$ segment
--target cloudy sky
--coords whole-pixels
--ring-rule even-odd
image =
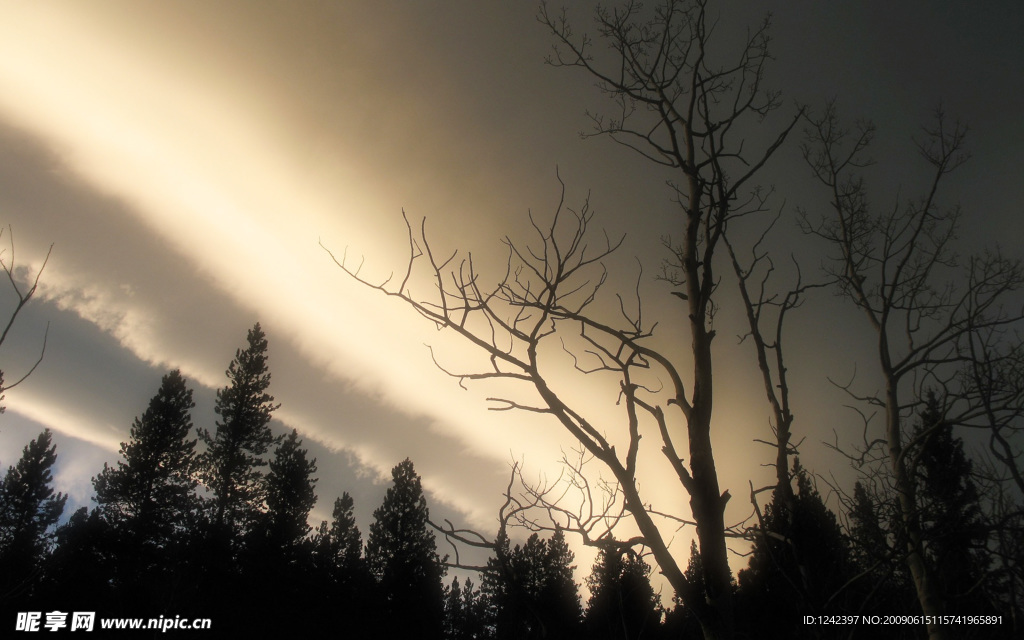
[[[589,199],[610,235],[628,234],[612,284],[629,286],[639,259],[648,275],[658,271],[658,237],[671,230],[674,212],[661,175],[607,140],[581,140],[586,108],[600,108],[601,99],[586,76],[542,64],[551,44],[531,2],[167,1],[28,2],[0,0],[0,214],[7,260],[24,288],[54,244],[38,293],[0,353],[0,365],[10,381],[32,366],[50,324],[45,359],[31,378],[8,393],[0,427],[0,465],[13,464],[25,443],[46,426],[54,431],[60,457],[56,481],[77,506],[89,503],[92,475],[110,461],[167,370],[178,367],[196,390],[195,424],[213,427],[213,395],[248,328],[260,321],[268,336],[279,430],[297,428],[320,465],[318,521],[342,491],[354,493],[364,526],[383,495],[390,468],[408,455],[417,464],[435,512],[484,529],[492,525],[511,459],[524,460],[531,477],[556,476],[561,450],[570,445],[554,425],[530,415],[487,412],[487,386],[462,388],[433,365],[427,343],[452,364],[472,357],[412,311],[347,279],[318,244],[365,261],[365,277],[380,280],[404,265],[403,208],[414,222],[424,217],[439,249],[469,248],[485,261],[502,253],[501,237],[527,240],[527,212],[550,216],[560,195],[556,166],[570,203]],[[788,101],[818,105],[835,96],[845,116],[872,118],[879,126],[877,185],[884,190],[915,179],[911,139],[937,103],[970,124],[973,161],[951,181],[947,199],[963,201],[970,220],[963,241],[972,245],[999,239],[1010,252],[1020,251],[1024,153],[1024,8],[1018,2],[988,2],[981,8],[950,1],[829,3],[791,0],[774,9],[775,57],[769,80]],[[809,304],[795,324],[791,362],[804,455],[820,473],[842,464],[819,443],[852,424],[824,376],[850,376],[861,336],[828,293]],[[766,478],[767,451],[752,440],[766,435],[767,416],[749,354],[733,340],[720,340],[720,392],[718,453],[724,486],[742,495],[749,479]],[[765,173],[788,207],[821,205],[794,145]],[[762,19],[764,2],[732,2],[722,24],[741,27]],[[785,250],[815,251],[785,217]],[[14,307],[9,288],[0,296],[0,317]],[[727,296],[721,321],[728,330],[735,323]],[[645,279],[645,293],[664,297],[664,289]],[[574,13],[581,30],[591,24],[586,9]],[[821,325],[843,334],[842,349]],[[749,507],[733,500],[736,519]]]

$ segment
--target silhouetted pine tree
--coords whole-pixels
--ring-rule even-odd
[[[335,500],[331,523],[323,520],[312,540],[313,561],[315,569],[316,592],[314,597],[320,609],[335,612],[331,620],[325,620],[320,629],[325,633],[337,628],[336,620],[344,620],[346,637],[357,638],[372,637],[378,617],[375,613],[377,605],[375,583],[362,556],[362,538],[354,516],[354,502],[351,496],[346,492]]]
[[[527,556],[519,545],[511,549],[509,538],[503,534],[495,542],[495,556],[488,559],[487,568],[483,575],[481,588],[487,608],[487,621],[493,637],[499,640],[527,637],[531,629],[537,625],[538,613],[531,608],[536,597],[527,586],[540,581],[541,569],[537,566],[542,560],[537,552],[542,542],[537,534],[533,534],[527,542],[533,553]]]
[[[674,608],[666,612],[662,631],[663,637],[675,640],[703,640],[703,633],[701,627],[696,617],[691,610],[682,603],[678,596],[673,596]],[[698,545],[695,539],[691,541],[690,556],[684,574],[690,583],[696,585],[699,592],[704,594],[703,567]]]
[[[892,560],[893,552],[884,518],[864,484],[858,480],[854,486],[853,500],[849,513],[851,532],[851,557],[859,570],[874,573],[890,573],[885,567]]]
[[[925,555],[945,613],[997,614],[996,603],[1000,600],[999,585],[989,579],[990,552],[986,547],[989,531],[972,476],[972,464],[964,452],[962,440],[953,436],[951,425],[946,422],[938,399],[933,392],[928,394],[906,452],[916,484],[917,515],[924,544]],[[849,515],[853,557],[863,575],[856,591],[864,600],[857,613],[882,614],[893,610],[914,611],[918,606],[913,584],[901,556],[906,544],[895,497],[878,492],[872,493],[865,484],[857,482]]]
[[[135,602],[123,603],[124,589],[115,594],[113,581],[119,558],[120,550],[108,524],[100,515],[99,509],[90,510],[81,506],[66,523],[57,528],[55,536],[56,545],[47,563],[46,579],[42,594],[38,600],[54,610],[67,611],[81,610],[104,611],[111,615],[144,615]],[[176,559],[169,556],[164,563],[170,566]]]
[[[462,640],[482,640],[489,637],[486,626],[486,604],[480,591],[475,588],[472,579],[467,578],[462,590],[462,606],[464,623],[459,636]]]
[[[141,417],[136,418],[130,432],[130,440],[121,444],[121,459],[114,468],[107,465],[93,480],[99,514],[109,525],[109,532],[118,551],[115,578],[122,599],[144,607],[139,613],[160,613],[173,600],[172,591],[178,581],[170,575],[180,568],[186,529],[195,524],[199,504],[195,492],[195,440],[188,439],[193,427],[190,413],[194,405],[192,393],[178,369],[164,375],[160,388]]]
[[[0,483],[0,606],[7,607],[22,602],[39,587],[44,561],[52,546],[53,530],[63,511],[67,496],[53,490],[51,468],[57,460],[55,445],[51,445],[51,432],[47,429],[24,447],[22,456],[16,465],[10,467]]]
[[[792,474],[798,487],[792,502],[792,511],[776,492],[771,503],[765,507],[762,526],[756,538],[748,568],[739,572],[740,593],[738,601],[740,616],[756,624],[798,637],[810,632],[803,628],[801,616],[809,614],[828,614],[845,613],[844,586],[853,573],[846,540],[834,514],[827,508],[797,459]]]
[[[471,579],[467,578],[464,584],[460,586],[459,577],[454,577],[451,585],[445,588],[445,603],[444,636],[447,640],[482,640],[490,637],[485,626],[484,609],[484,604],[480,593],[475,590]]]
[[[457,576],[454,577],[450,586],[445,587],[444,598],[444,610],[443,637],[447,640],[460,640],[464,639],[463,631],[466,625],[465,614],[462,597],[462,589]]]
[[[130,430],[130,440],[121,444],[120,453],[123,459],[113,468],[104,463],[104,470],[92,480],[101,514],[116,530],[123,530],[143,544],[158,548],[165,546],[174,536],[176,531],[187,524],[195,506],[193,493],[198,482],[193,478],[196,440],[188,439],[193,426],[190,412],[194,405],[192,394],[179,370],[174,370],[163,377],[160,389],[140,418],[136,418]]]
[[[244,554],[246,542],[252,543],[251,534],[262,518],[266,489],[262,468],[268,464],[266,456],[271,447],[281,439],[272,434],[269,423],[273,412],[278,406],[267,392],[271,378],[267,364],[267,340],[258,322],[247,334],[247,349],[238,349],[226,372],[228,384],[217,392],[215,410],[218,416],[215,434],[201,427],[197,434],[207,449],[199,457],[200,477],[211,496],[207,502],[201,527],[196,533],[191,562],[197,577],[199,614],[218,617],[224,626],[239,629],[254,623],[252,591],[259,582],[249,574],[253,568],[250,554]]]
[[[550,637],[570,638],[578,635],[583,612],[577,585],[574,578],[574,554],[569,548],[562,529],[558,528],[548,541],[547,568],[547,578],[541,592],[541,601],[545,605],[542,609],[546,618]]]
[[[587,637],[597,639],[637,640],[654,636],[661,623],[661,607],[649,579],[651,568],[635,552],[604,548],[600,552],[587,583],[591,593],[584,620]]]
[[[895,514],[890,512],[894,505],[876,500],[864,483],[857,481],[854,486],[853,500],[849,512],[851,560],[858,577],[852,586],[850,596],[853,613],[863,615],[882,615],[893,608],[910,611],[918,605],[905,565],[901,560],[897,539],[890,525],[896,521]]]
[[[362,554],[362,545],[361,534],[355,521],[353,498],[346,492],[335,500],[330,526],[326,520],[322,522],[313,540],[314,550],[317,564],[330,574],[333,581],[342,584],[358,573],[367,571]]]
[[[578,635],[582,613],[578,592],[573,576],[573,555],[565,541],[563,533],[559,528],[548,542],[533,533],[524,544],[510,549],[507,536],[497,541],[495,558],[490,558],[483,578],[482,591],[487,602],[488,622],[499,640],[534,638],[572,638]]]
[[[298,635],[306,637],[318,627],[319,623],[309,612],[315,576],[312,541],[307,538],[309,513],[315,503],[316,461],[308,459],[307,450],[303,449],[297,431],[293,430],[276,449],[265,478],[267,511],[259,516],[260,526],[249,533],[240,557],[244,591],[248,591],[248,614],[241,624],[255,634],[278,636]],[[271,616],[259,614],[273,611]]]
[[[914,435],[921,438],[916,469],[921,522],[927,555],[944,601],[943,605],[947,614],[967,614],[996,613],[985,591],[988,587],[986,576],[990,558],[985,546],[988,535],[977,490],[972,480],[972,464],[964,453],[962,440],[953,436],[952,427],[945,419],[937,397],[929,392]]]
[[[293,430],[277,448],[266,478],[266,499],[267,511],[265,515],[266,528],[264,534],[272,547],[283,553],[292,553],[303,544],[311,528],[308,523],[309,514],[316,501],[315,486],[317,478],[312,477],[317,471],[316,460],[307,459],[308,450],[302,449],[297,431]]]
[[[400,637],[432,639],[441,637],[444,605],[442,578],[446,571],[436,550],[436,542],[428,523],[429,515],[419,476],[415,472],[412,462],[407,459],[392,469],[393,486],[388,489],[382,504],[374,513],[374,521],[370,526],[366,552],[367,563],[379,586],[383,605],[382,627],[386,630],[385,637]]]
[[[235,548],[242,536],[250,530],[261,512],[265,496],[265,488],[261,468],[267,465],[266,454],[280,439],[272,434],[269,425],[273,411],[279,407],[267,392],[271,377],[267,364],[267,340],[258,322],[247,334],[248,347],[244,350],[239,349],[226,372],[229,384],[217,392],[215,411],[220,417],[214,435],[204,428],[198,430],[199,437],[206,446],[206,451],[200,456],[203,480],[213,495],[211,521],[217,535],[227,536]]]

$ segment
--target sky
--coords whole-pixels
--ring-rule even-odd
[[[59,453],[55,485],[70,495],[69,509],[90,504],[92,475],[116,460],[119,446],[170,368],[180,368],[196,392],[195,424],[213,428],[215,390],[225,384],[224,371],[256,321],[267,333],[278,431],[297,429],[319,465],[315,521],[329,518],[334,496],[352,492],[364,532],[398,461],[413,459],[435,516],[491,532],[512,461],[521,461],[529,478],[554,480],[571,441],[554,425],[533,414],[488,411],[486,384],[460,385],[435,367],[428,346],[450,367],[473,362],[474,354],[397,301],[361,286],[343,274],[320,245],[364,263],[363,276],[378,281],[403,268],[407,247],[402,211],[415,223],[423,218],[439,252],[470,249],[492,277],[504,263],[502,237],[528,240],[528,213],[550,217],[560,197],[560,176],[570,205],[589,199],[599,226],[627,240],[613,262],[611,285],[629,293],[640,263],[650,312],[672,318],[663,287],[652,280],[662,258],[659,241],[676,219],[661,173],[606,139],[581,139],[588,109],[600,109],[602,98],[584,74],[543,64],[552,44],[532,2],[153,1],[35,2],[0,0],[0,219],[5,258],[24,289],[54,245],[37,294],[0,350],[0,365],[10,382],[33,365],[46,336],[45,358],[30,378],[8,392],[0,422],[0,466],[13,465],[24,445],[44,428],[53,429]],[[961,238],[969,250],[997,240],[1014,256],[1021,245],[1024,153],[1024,5],[992,1],[980,7],[949,1],[827,3],[799,0],[772,6],[775,59],[767,81],[782,91],[787,114],[797,102],[819,107],[834,97],[844,117],[873,119],[879,130],[874,156],[887,164],[871,176],[883,194],[917,185],[912,140],[937,104],[969,124],[972,161],[950,180],[947,199],[963,203],[969,219]],[[821,442],[849,437],[856,424],[826,377],[849,378],[868,343],[859,325],[831,294],[820,294],[795,319],[789,355],[804,465],[826,475],[846,465]],[[767,412],[750,352],[730,338],[719,342],[718,460],[723,486],[738,495],[770,478],[770,452],[753,440],[767,436]],[[763,173],[785,204],[780,246],[816,266],[821,253],[792,223],[794,208],[823,205],[793,143]],[[749,0],[722,8],[723,33],[759,22],[770,5]],[[723,337],[742,331],[727,292],[721,322]],[[647,485],[660,500],[679,500],[668,481],[652,475]],[[586,3],[572,4],[578,31],[591,25]],[[9,287],[0,294],[0,317],[8,317],[15,299]],[[742,519],[750,506],[734,499],[729,517]],[[671,351],[674,337],[667,327],[661,337]],[[685,557],[690,533],[676,543]]]

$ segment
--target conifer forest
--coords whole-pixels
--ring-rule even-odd
[[[216,621],[215,637],[309,637],[481,639],[492,638],[702,638],[700,623],[686,603],[651,586],[651,563],[641,551],[624,543],[605,543],[585,579],[588,596],[584,600],[564,529],[543,536],[536,531],[515,545],[505,533],[490,544],[490,555],[472,576],[447,576],[451,558],[440,555],[437,539],[444,530],[431,524],[429,508],[412,460],[401,461],[364,537],[353,516],[353,497],[347,493],[334,498],[332,519],[312,528],[308,522],[316,497],[317,461],[308,456],[297,433],[273,434],[269,425],[274,409],[265,335],[257,323],[226,370],[227,384],[217,392],[215,431],[194,427],[192,391],[179,371],[170,371],[131,428],[116,466],[106,466],[94,476],[95,506],[63,514],[67,497],[53,490],[51,469],[59,456],[47,430],[31,440],[0,482],[0,570],[4,617],[32,609],[38,601],[55,611],[90,610],[112,617],[153,618],[179,611]],[[915,609],[916,590],[897,550],[906,535],[877,476],[857,482],[839,515],[825,505],[812,475],[794,457],[787,491],[776,488],[750,532],[750,561],[731,579],[738,637],[849,637],[852,629],[809,633],[804,616],[884,616]],[[984,625],[958,637],[1007,638],[1020,608],[1020,537],[1014,535],[1014,513],[993,512],[961,441],[943,419],[936,395],[929,395],[912,433],[932,432],[919,450],[915,481],[927,551],[948,616],[1002,616],[1002,625]],[[702,559],[695,540],[684,572],[702,590]],[[870,637],[918,637],[912,625],[869,630]]]
[[[445,183],[396,169],[387,179],[413,181],[417,188],[462,210],[446,215],[422,206],[359,213],[348,228],[326,215],[244,214],[277,188],[294,210],[323,204],[242,172],[225,181],[251,195],[236,201],[172,168],[181,158],[142,143],[141,129],[89,126],[56,142],[41,184],[97,181],[93,197],[119,212],[158,210],[155,179],[117,193],[119,171],[154,160],[191,218],[162,213],[124,230],[160,240],[123,249],[166,266],[111,268],[110,283],[95,283],[61,262],[66,240],[23,258],[21,239],[38,231],[19,224],[18,263],[12,223],[0,233],[4,288],[0,296],[0,445],[16,439],[22,453],[0,460],[0,637],[87,633],[109,637],[314,638],[462,640],[1024,639],[1024,264],[1012,212],[992,211],[999,193],[970,198],[1021,167],[973,167],[972,131],[946,103],[932,104],[915,131],[895,133],[845,108],[844,97],[776,87],[775,57],[799,49],[775,41],[773,18],[714,0],[623,0],[587,8],[541,1],[528,24],[545,45],[543,89],[525,101],[573,111],[582,129],[575,141],[616,177],[588,192],[567,161],[547,173],[550,207],[472,214],[488,179],[513,164],[516,126],[543,128],[511,108],[476,117],[458,87],[465,77],[491,88],[528,81],[442,42],[434,49],[382,41],[347,24],[348,13],[374,14],[357,3],[301,3],[294,13],[267,2],[218,50],[244,68],[245,37],[289,44],[256,75],[294,89],[261,103],[228,82],[255,118],[314,113],[277,177],[339,189],[315,159],[340,138],[415,156],[426,177],[462,152],[429,126],[385,133],[383,123],[419,122],[399,99],[384,105],[356,91],[360,82],[387,85],[392,75],[351,70],[378,63],[434,105],[444,91],[467,138],[503,135],[507,147],[489,145]],[[113,383],[107,401],[135,407],[130,425],[70,412],[42,389],[70,334],[91,341],[83,360],[106,350],[162,379],[148,399]],[[231,314],[261,319],[224,349],[216,385],[209,374],[220,299]],[[0,96],[0,153],[35,130]],[[133,161],[101,171],[77,143],[79,132],[109,158],[140,148]],[[219,128],[243,131],[250,121],[219,116],[195,158],[217,157]],[[0,161],[0,217],[31,199],[4,195],[20,162]],[[404,74],[438,54],[465,56],[439,76]],[[372,113],[352,124],[319,103],[326,94]],[[291,255],[292,217],[324,226]],[[873,42],[910,56],[933,41],[916,32],[904,42]],[[981,149],[1012,147],[1021,127],[1014,121],[1000,141],[983,132]],[[348,28],[343,45],[317,35],[329,18]],[[107,448],[84,489],[81,455]],[[91,364],[76,371],[84,391],[108,372]],[[194,251],[215,257],[180,267],[207,236],[224,245]],[[342,488],[333,469],[343,454],[355,470]],[[240,141],[223,164],[252,167]],[[387,33],[419,33],[417,20],[396,20]],[[608,191],[625,212],[596,213]],[[233,12],[190,7],[216,24]],[[198,123],[209,98],[181,108]],[[450,115],[423,107],[441,132]],[[1006,21],[1024,12],[995,1]],[[19,79],[0,62],[0,86]],[[337,71],[336,86],[306,80]],[[346,47],[329,63],[318,47]],[[172,288],[176,277],[209,285]],[[207,320],[192,324],[191,298]],[[829,39],[809,29],[807,43]]]

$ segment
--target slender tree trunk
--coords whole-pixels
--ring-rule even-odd
[[[706,638],[731,638],[733,633],[733,610],[731,577],[726,546],[724,517],[725,499],[721,496],[710,436],[711,404],[711,383],[710,336],[704,335],[701,340],[705,345],[696,355],[696,372],[698,383],[695,387],[693,411],[688,427],[689,435],[690,463],[695,489],[690,498],[690,506],[695,522],[702,563],[710,620],[700,620]]]
[[[943,615],[942,599],[936,588],[931,571],[924,556],[924,548],[914,479],[907,465],[902,440],[902,423],[896,378],[889,363],[888,354],[883,352],[883,368],[886,381],[886,425],[889,453],[897,494],[901,523],[906,536],[906,564],[910,572],[923,615],[931,617]],[[950,637],[941,624],[929,623],[927,629],[929,640],[945,640]]]
[[[724,508],[725,502],[720,491],[711,438],[711,427],[713,403],[713,362],[711,345],[715,332],[707,327],[707,314],[712,292],[711,247],[707,247],[703,266],[699,261],[698,240],[703,226],[711,226],[710,213],[701,210],[701,187],[694,174],[689,179],[690,200],[687,211],[682,260],[687,297],[694,369],[692,409],[687,423],[691,473],[694,487],[690,494],[690,507],[696,527],[707,599],[707,614],[699,619],[706,639],[733,638],[733,610],[731,577],[725,540]],[[710,218],[701,224],[704,215]]]

